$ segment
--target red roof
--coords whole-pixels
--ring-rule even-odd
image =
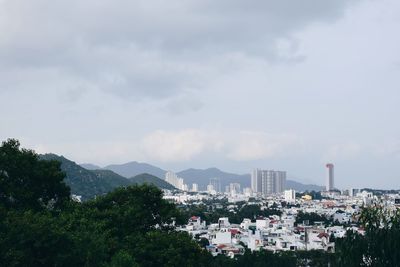
[[[231,229],[228,231],[230,231],[232,235],[235,235],[241,232],[237,229]]]
[[[324,237],[328,239],[329,237],[330,236],[326,233],[320,233],[318,236],[318,238],[320,238]]]

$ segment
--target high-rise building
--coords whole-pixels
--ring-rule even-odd
[[[222,192],[220,179],[218,178],[211,178],[210,181],[210,183],[208,184],[213,185],[213,189],[217,192]]]
[[[261,193],[264,195],[268,195],[276,193],[281,193],[285,190],[286,180],[286,172],[282,171],[266,170],[255,169],[252,173],[251,178],[251,188],[254,193]]]
[[[334,189],[334,165],[331,163],[327,163],[329,164],[326,164],[327,171],[326,184],[326,191],[330,191]]]
[[[176,188],[182,190],[187,191],[187,185],[184,184],[184,182],[183,178],[178,177],[174,172],[170,171],[168,171],[165,176],[165,181],[169,183],[175,187]]]
[[[240,193],[241,191],[241,185],[238,183],[230,183],[228,187],[228,193],[232,196],[233,196]]]
[[[192,192],[198,192],[198,184],[197,183],[193,183],[192,186]]]
[[[256,169],[254,169],[251,175],[251,188],[254,193],[261,192],[261,186],[262,170]]]
[[[216,194],[216,191],[213,185],[212,184],[208,184],[210,185],[207,185],[207,192],[210,194]]]
[[[275,171],[275,187],[274,191],[275,193],[279,193],[284,192],[286,184],[286,172],[282,171]]]

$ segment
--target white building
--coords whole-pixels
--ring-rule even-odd
[[[215,190],[213,185],[212,184],[208,184],[210,185],[207,185],[207,192],[210,194],[215,195],[217,193],[216,190]]]
[[[284,171],[264,170],[256,169],[252,171],[251,180],[251,188],[254,193],[262,193],[262,195],[269,195],[278,193],[282,193],[285,189],[286,181],[286,172]]]
[[[221,186],[221,182],[219,178],[211,178],[209,184],[213,186],[213,189],[217,192],[222,192]]]
[[[192,186],[192,190],[190,191],[194,192],[198,192],[198,184],[197,183],[193,183]]]
[[[238,183],[230,183],[229,186],[229,194],[232,196],[234,196],[240,193],[241,189],[241,185]]]
[[[183,178],[178,177],[174,172],[170,171],[168,171],[165,176],[165,181],[169,183],[175,187],[176,188],[180,190],[187,191],[187,185],[184,184],[184,182]]]
[[[286,190],[284,191],[284,195],[285,201],[290,202],[295,202],[296,196],[296,191],[291,189],[290,190]]]

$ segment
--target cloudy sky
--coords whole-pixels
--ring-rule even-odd
[[[80,163],[89,162],[101,165],[131,161],[143,161],[176,171],[191,167],[202,168],[214,166],[230,172],[246,173],[255,167],[287,170],[289,177],[302,181],[324,184],[325,175],[324,164],[332,161],[336,166],[336,183],[338,187],[400,188],[400,57],[400,0],[339,0],[331,1],[309,0],[259,0],[253,1],[223,0],[168,0],[85,0],[54,1],[50,0],[0,0],[0,140],[11,137],[20,139],[23,146],[32,148],[41,153],[50,152],[61,154]]]

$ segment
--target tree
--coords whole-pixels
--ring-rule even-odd
[[[337,250],[338,266],[400,266],[400,255],[398,252],[400,249],[400,210],[387,210],[380,207],[376,207],[372,208],[367,208],[362,211],[360,218],[360,223],[365,230],[364,236],[351,230],[348,231],[345,238],[341,239],[337,239]]]
[[[121,241],[127,239],[130,235],[140,233],[145,233],[151,230],[158,229],[171,229],[174,218],[181,215],[174,205],[168,202],[162,198],[162,191],[152,185],[145,185],[137,185],[124,188],[118,188],[104,196],[98,197],[97,199],[84,203],[84,208],[89,210],[87,214],[90,216],[89,220],[102,221],[107,229],[111,231]]]
[[[42,161],[34,151],[26,149],[21,149],[19,141],[13,139],[9,139],[0,145],[0,205],[8,209],[30,209],[39,210],[44,208],[57,209],[64,205],[69,200],[70,194],[70,189],[63,181],[65,174],[61,171],[59,162],[53,161]]]

